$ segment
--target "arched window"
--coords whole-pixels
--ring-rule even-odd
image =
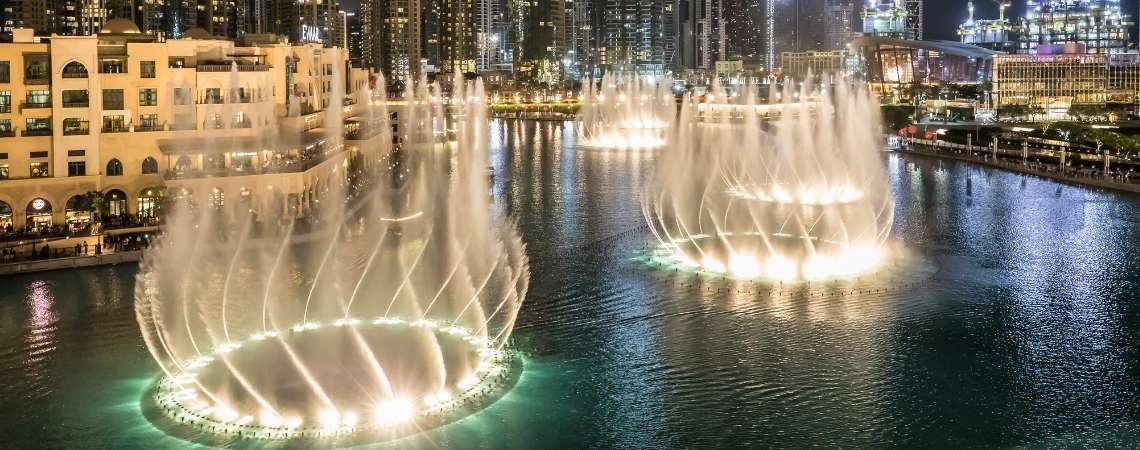
[[[88,78],[88,72],[84,65],[76,61],[72,61],[64,66],[62,70],[62,78]]]
[[[127,216],[127,195],[122,191],[117,189],[113,189],[104,194],[104,210],[107,215],[111,217]]]
[[[123,175],[123,166],[119,159],[113,159],[108,162],[106,169],[106,176],[119,176]]]
[[[158,163],[156,159],[152,157],[147,157],[142,163],[141,169],[143,174],[153,174],[158,173]]]

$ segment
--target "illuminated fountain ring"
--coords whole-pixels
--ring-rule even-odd
[[[874,271],[884,263],[883,250],[870,246],[846,247],[841,242],[781,233],[765,234],[757,232],[732,233],[725,232],[714,235],[706,234],[694,235],[687,239],[676,239],[671,242],[659,243],[652,250],[648,258],[652,263],[687,271],[746,279],[769,279],[775,281],[815,280],[830,280],[856,277]],[[803,254],[801,242],[805,239],[812,239],[818,252],[810,256]],[[756,250],[770,246],[778,250],[771,252]],[[750,249],[742,251],[738,248],[744,244]]]
[[[669,125],[663,121],[640,121],[611,124],[606,122],[591,124],[579,123],[579,146],[586,148],[603,148],[641,150],[649,150],[663,147],[666,142],[665,138]]]
[[[179,371],[164,376],[157,382],[152,401],[161,413],[179,427],[212,434],[247,439],[270,439],[281,440],[367,437],[370,441],[393,439],[455,420],[492,403],[511,387],[521,369],[521,364],[511,352],[495,350],[495,342],[477,336],[472,330],[432,320],[407,321],[393,316],[368,319],[346,318],[329,323],[310,322],[296,325],[286,330],[260,333],[219,346],[209,353],[192,360]],[[217,376],[223,373],[226,365],[240,365],[243,360],[263,360],[286,355],[272,355],[278,352],[335,351],[329,343],[359,335],[366,339],[414,338],[417,333],[433,333],[438,340],[444,358],[467,354],[479,359],[474,373],[441,390],[414,398],[382,399],[353,398],[354,389],[338,390],[328,383],[323,389],[333,402],[350,406],[337,409],[316,409],[305,414],[259,410],[254,399],[246,399],[246,406],[229,406],[204,397],[200,386],[207,384],[211,386],[245,381]],[[275,393],[294,396],[307,386],[304,376],[293,371],[297,378]],[[337,368],[359,369],[361,373],[347,374],[339,380],[348,386],[357,381],[352,375],[365,376],[363,364]],[[301,396],[291,400],[307,410],[311,400]],[[280,370],[267,376],[279,378],[290,370]],[[280,408],[294,408],[298,406],[278,403]],[[294,350],[287,351],[278,342],[289,345]],[[310,367],[309,371],[315,372],[326,369]]]

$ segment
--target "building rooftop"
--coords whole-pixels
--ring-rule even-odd
[[[864,47],[889,45],[935,51],[951,55],[963,57],[989,59],[996,55],[1003,53],[969,44],[953,41],[938,40],[932,41],[922,41],[901,39],[888,37],[864,36],[853,39],[853,45],[857,47]]]

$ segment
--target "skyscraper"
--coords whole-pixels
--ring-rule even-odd
[[[858,0],[827,0],[825,15],[825,39],[823,49],[831,51],[843,50],[850,41],[857,36],[859,29],[859,17],[861,10]]]
[[[770,67],[778,66],[778,54],[788,52],[804,52],[824,49],[826,40],[825,0],[768,0],[769,4],[767,21],[766,46],[770,56]]]
[[[727,26],[732,24],[734,38],[744,38],[749,24],[745,17],[730,21],[724,18],[725,0],[686,0],[681,2],[684,18],[681,22],[681,43],[684,65],[689,68],[698,69],[712,69],[717,61],[726,59],[730,47],[739,51],[746,46],[745,39],[740,39],[735,46],[729,43]],[[744,2],[733,0],[728,0],[730,6],[739,6]]]
[[[421,47],[420,38],[421,10],[419,0],[364,0],[361,6],[362,31],[363,35],[362,56],[368,68],[382,71],[390,82],[408,83],[421,73]]]
[[[666,30],[674,27],[675,7],[670,0],[597,0],[591,26],[595,34],[597,62],[606,70],[632,71],[644,74],[662,74],[666,68],[667,52],[675,52],[674,35],[666,35]],[[704,50],[720,53],[720,34],[713,27],[719,28],[720,0],[687,0],[690,8],[689,17],[691,21],[690,27],[695,31],[690,34],[690,39],[701,42],[705,42]],[[711,24],[705,27],[695,26],[701,23]],[[700,41],[704,35],[709,38]],[[696,13],[702,14],[699,19]]]
[[[905,26],[907,35],[916,40],[922,40],[924,37],[924,7],[923,9],[924,0],[903,0],[906,13],[906,19]]]
[[[1040,43],[1055,44],[1067,42],[1077,42],[1085,45],[1090,53],[1120,53],[1126,51],[1130,41],[1129,31],[1134,24],[1128,16],[1123,13],[1120,0],[1028,0],[1026,14],[1023,25],[1025,36],[1021,50],[1027,52],[1034,52]]]

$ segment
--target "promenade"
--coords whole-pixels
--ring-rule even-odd
[[[139,261],[143,250],[149,246],[149,237],[157,231],[157,227],[149,226],[114,230],[95,236],[80,236],[30,239],[18,241],[11,241],[0,243],[0,276],[63,269],[132,263]]]
[[[940,141],[908,138],[899,149],[900,152],[925,156],[957,160],[1068,183],[1140,194],[1140,177],[1107,176],[1099,170],[1064,168],[1054,164],[1035,161],[1031,162],[1025,159],[1021,150],[998,149],[996,156],[991,147],[971,146]]]

